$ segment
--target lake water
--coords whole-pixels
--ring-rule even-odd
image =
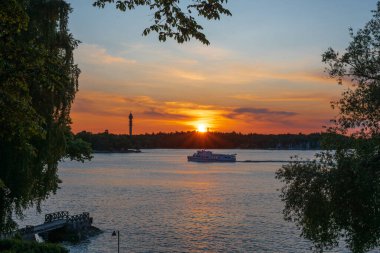
[[[300,233],[293,223],[284,222],[282,214],[283,204],[279,198],[280,183],[275,178],[275,172],[282,163],[188,163],[186,157],[195,150],[143,150],[141,154],[96,154],[91,162],[82,163],[69,161],[60,163],[59,175],[63,182],[59,191],[42,204],[42,214],[36,214],[35,210],[28,210],[21,225],[43,223],[43,214],[57,211],[66,210],[73,214],[89,212],[94,219],[93,225],[105,232],[77,245],[67,245],[71,252],[117,252],[117,238],[111,236],[113,230],[120,230],[120,252],[310,252],[311,243],[299,237]],[[237,160],[289,160],[289,156],[296,155],[306,158],[312,158],[315,151],[218,150],[224,153],[237,153]],[[340,248],[337,252],[348,252]]]

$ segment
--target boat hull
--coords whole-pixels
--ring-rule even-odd
[[[196,158],[188,156],[187,159],[187,161],[191,162],[208,163],[232,163],[236,162],[236,159],[217,160],[208,159]]]
[[[216,154],[204,156],[203,155],[199,155],[193,154],[195,155],[189,156],[187,157],[187,161],[192,162],[202,162],[207,163],[211,162],[226,163],[236,162],[236,156],[234,155],[230,155]]]

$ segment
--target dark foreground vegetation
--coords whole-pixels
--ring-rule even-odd
[[[361,253],[380,247],[380,95],[380,0],[371,20],[364,27],[355,32],[350,28],[351,42],[342,54],[330,48],[323,55],[322,61],[327,64],[327,70],[331,77],[337,79],[338,83],[348,82],[351,87],[343,92],[340,99],[332,103],[333,107],[338,109],[338,114],[328,132],[335,134],[342,134],[348,137],[346,141],[338,141],[333,138],[327,138],[325,143],[328,150],[320,153],[311,161],[305,162],[295,161],[282,167],[277,173],[277,178],[284,182],[281,197],[285,204],[283,212],[286,220],[295,222],[302,231],[302,235],[313,242],[316,251],[321,252],[335,247],[344,241],[347,246],[352,252]]]
[[[142,149],[161,148],[170,148],[199,149],[203,148],[208,149],[233,149],[237,148],[246,149],[320,149],[324,135],[319,133],[309,134],[288,134],[270,135],[258,134],[224,133],[215,132],[199,133],[194,131],[190,132],[158,133],[136,135],[131,138],[127,135],[118,135],[109,133],[107,132],[94,134],[89,132],[79,132],[76,137],[82,139],[91,144],[92,147],[95,152],[123,152],[129,149],[138,148]],[[338,137],[344,139],[343,135]]]
[[[10,239],[8,240],[0,240],[0,252],[7,253],[68,253],[69,251],[65,248],[64,247],[57,244],[32,242],[15,239]]]

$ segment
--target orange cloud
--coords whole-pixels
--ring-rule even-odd
[[[131,111],[135,116],[135,133],[155,132],[164,131],[180,131],[195,130],[197,125],[203,124],[212,131],[231,132],[229,131],[268,133],[281,133],[307,131],[320,131],[323,124],[327,122],[323,114],[319,117],[313,116],[306,112],[300,111],[287,111],[276,108],[262,108],[246,107],[220,106],[209,104],[199,104],[191,102],[181,101],[162,101],[146,96],[125,97],[117,94],[94,92],[88,92],[84,93],[79,93],[72,109],[73,129],[76,132],[84,130],[95,132],[101,132],[107,129],[111,132],[118,133],[123,133],[127,132],[128,126],[128,116]]]
[[[321,92],[317,93],[310,93],[302,94],[302,92],[296,93],[296,94],[288,92],[284,93],[278,92],[280,93],[274,94],[266,94],[265,96],[261,96],[253,94],[239,94],[230,96],[231,98],[239,100],[254,102],[322,102],[327,103],[332,100],[331,94],[327,93],[326,94]]]
[[[136,60],[132,60],[117,56],[113,56],[107,53],[106,49],[101,47],[97,45],[89,44],[81,44],[77,50],[75,52],[75,59],[79,59],[79,62],[82,63],[98,65],[107,64],[132,64],[136,63]]]
[[[330,79],[319,69],[308,66],[309,58],[285,64],[266,62],[258,63],[250,59],[237,59],[236,53],[222,48],[185,45],[170,50],[160,44],[152,46],[140,45],[126,45],[124,50],[118,53],[110,53],[100,46],[84,44],[78,50],[76,57],[83,71],[80,80],[80,91],[73,106],[72,114],[74,131],[86,130],[120,132],[128,128],[128,114],[132,111],[135,116],[136,132],[194,130],[197,124],[205,124],[213,130],[222,131],[260,132],[264,133],[309,131],[319,129],[333,115],[328,102],[338,95],[343,87],[335,85],[336,81]]]

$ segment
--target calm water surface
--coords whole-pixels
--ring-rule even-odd
[[[103,230],[103,234],[76,245],[67,245],[71,252],[117,252],[117,239],[111,236],[112,230],[120,230],[120,252],[310,252],[311,243],[299,237],[300,232],[293,224],[285,222],[282,215],[283,204],[279,198],[279,189],[281,185],[275,178],[275,172],[282,163],[187,163],[186,155],[192,154],[195,150],[145,150],[139,154],[96,154],[91,162],[82,163],[67,161],[60,164],[61,189],[42,205],[42,214],[36,214],[34,210],[28,210],[26,217],[22,224],[36,224],[43,221],[43,214],[67,209],[72,215],[88,211],[94,219],[94,225]],[[305,158],[311,158],[315,152],[310,151],[223,150],[218,152],[238,154],[238,160],[289,160],[290,156],[297,154]],[[343,248],[336,252],[346,252]]]

